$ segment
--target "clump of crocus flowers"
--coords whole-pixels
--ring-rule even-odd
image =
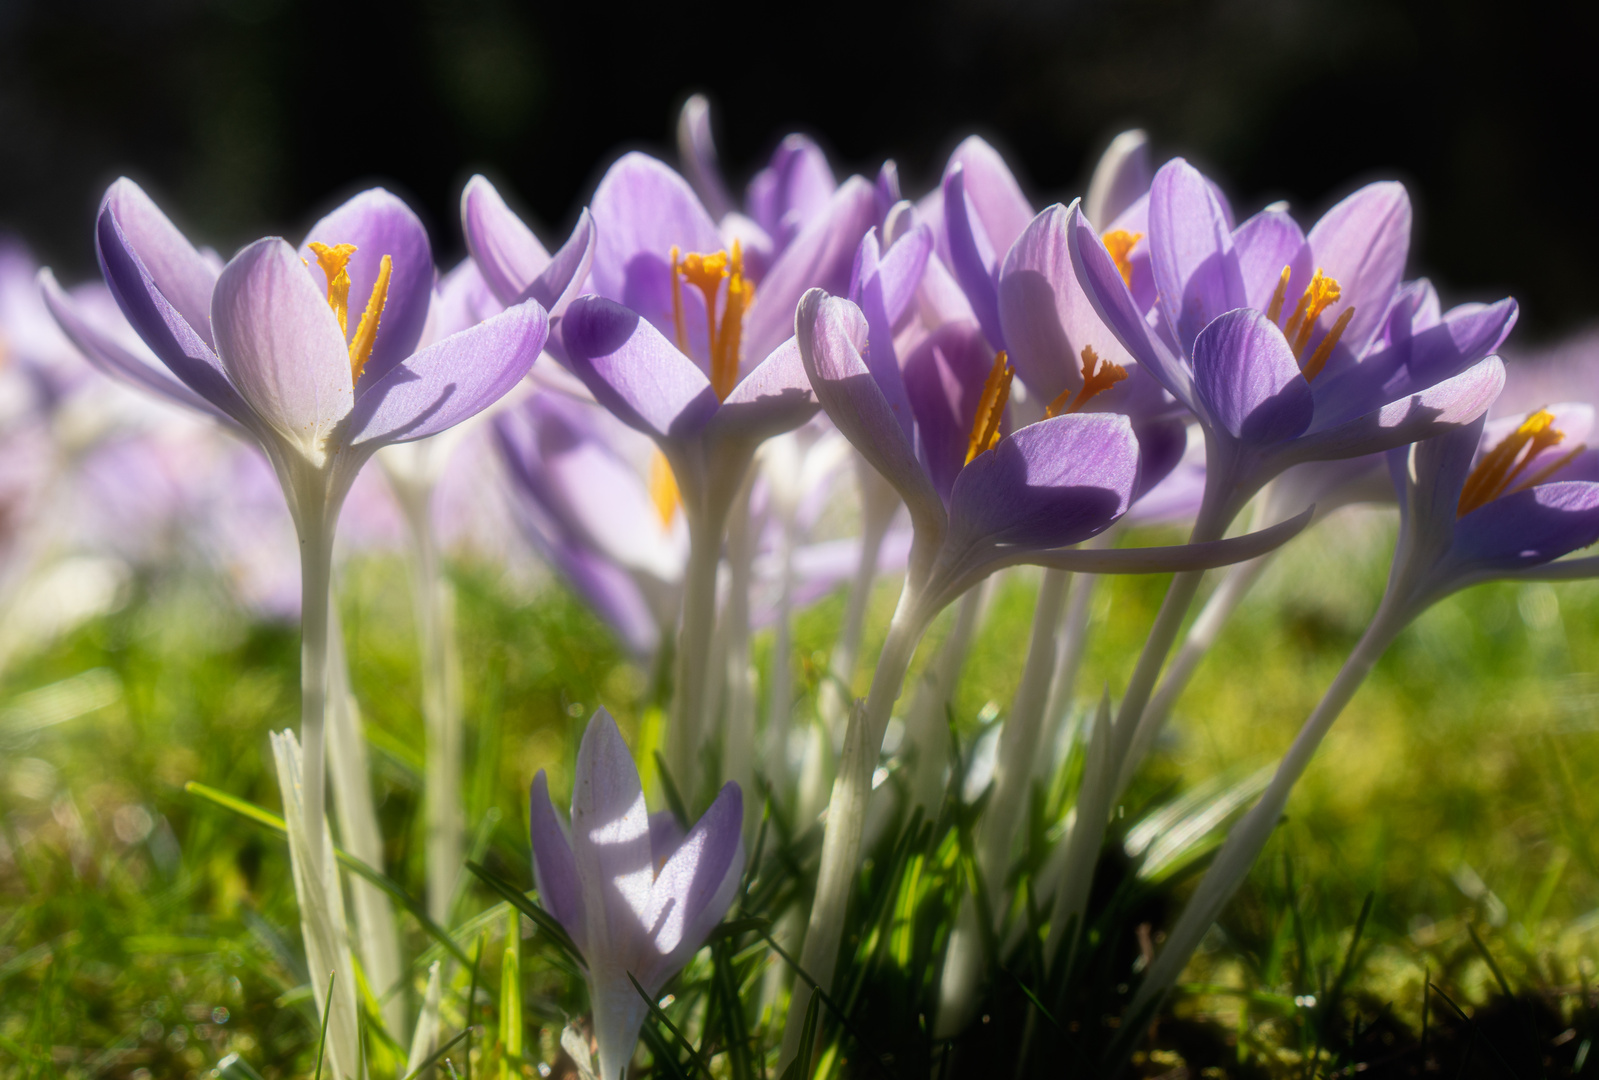
[[[553,760],[531,778],[530,852],[517,882],[473,865],[513,906],[508,965],[526,926],[554,939],[583,1002],[560,1040],[572,1068],[608,1080],[628,1074],[643,1032],[657,1074],[682,1037],[668,1012],[675,984],[715,985],[708,1013],[676,1014],[745,1066],[839,1069],[838,1039],[872,1053],[851,1020],[862,933],[911,933],[915,910],[868,929],[884,830],[932,828],[958,807],[964,870],[943,902],[919,1038],[961,1046],[1005,951],[1026,940],[1039,982],[1015,1056],[1021,1070],[1041,1068],[1064,1029],[1037,994],[1073,1001],[1108,823],[1195,667],[1264,566],[1306,527],[1351,501],[1396,504],[1400,526],[1391,575],[1367,630],[1275,772],[1210,822],[1226,838],[1187,905],[1119,981],[1121,1038],[1101,1061],[1115,1069],[1259,854],[1322,738],[1394,636],[1442,596],[1492,578],[1559,580],[1599,574],[1599,560],[1567,557],[1599,539],[1599,451],[1587,449],[1593,407],[1576,401],[1490,419],[1509,374],[1496,353],[1516,321],[1514,300],[1445,309],[1429,281],[1406,279],[1412,208],[1402,184],[1367,184],[1306,227],[1279,203],[1239,222],[1220,185],[1179,157],[1155,168],[1141,131],[1116,138],[1081,199],[1036,205],[989,144],[968,138],[929,190],[906,194],[893,162],[841,181],[814,140],[790,135],[736,201],[719,165],[704,99],[693,98],[679,123],[680,169],[640,152],[616,160],[553,253],[482,176],[463,191],[460,224],[470,256],[441,275],[428,231],[400,198],[375,187],[327,213],[298,244],[266,236],[224,260],[189,238],[130,180],[111,185],[91,229],[104,280],[70,290],[7,248],[5,330],[40,393],[0,417],[9,460],[79,461],[154,435],[129,394],[69,454],[51,428],[108,384],[60,374],[75,352],[115,383],[185,413],[194,441],[214,436],[280,487],[287,515],[279,559],[299,562],[300,730],[273,735],[297,900],[330,1075],[358,1078],[386,1053],[408,1072],[436,1064],[452,1015],[440,1003],[476,964],[452,934],[467,923],[460,669],[444,548],[527,549],[585,600],[651,677],[650,724],[625,700],[592,714],[569,773]],[[427,746],[424,922],[444,951],[426,974],[403,957],[380,828],[333,590],[337,526],[374,533],[360,479],[375,455],[392,490],[396,536],[411,556]],[[1042,570],[1017,692],[981,761],[952,752],[947,709],[991,577]],[[1073,681],[1092,619],[1094,580],[1109,574],[1174,574],[1141,653],[1094,707],[1079,709]],[[838,647],[799,695],[791,625],[800,608],[843,586],[849,593]],[[1081,775],[1023,888],[1023,823],[1048,771],[1069,758]],[[228,484],[193,468],[164,516],[215,547],[201,520]],[[886,578],[900,595],[876,654],[861,655],[868,596]],[[952,606],[955,626],[919,681],[909,674],[930,628]],[[7,505],[38,506],[46,464],[5,481]],[[1131,526],[1177,519],[1188,540],[1151,546]],[[762,978],[733,980],[732,942],[765,958]],[[116,451],[130,484],[150,484],[150,454]],[[1178,639],[1208,573],[1225,574],[1179,648]],[[492,497],[493,514],[457,514],[461,489]],[[762,672],[750,642],[767,627],[779,645]],[[5,535],[0,558],[23,566],[29,537]],[[551,787],[572,792],[568,821],[553,810]],[[498,1007],[519,1009],[521,990],[507,982]],[[519,1033],[498,1051],[528,1061]]]

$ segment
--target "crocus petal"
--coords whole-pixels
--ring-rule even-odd
[[[947,505],[956,478],[965,463],[972,429],[994,356],[982,333],[971,322],[942,325],[919,344],[906,359],[904,370],[907,396],[915,417],[921,457],[933,486]]]
[[[650,832],[652,860],[657,867],[662,867],[682,845],[687,834],[683,826],[679,824],[674,813],[667,810],[650,814]]]
[[[545,771],[541,768],[534,777],[530,794],[530,825],[535,879],[541,903],[568,933],[581,950],[585,948],[582,904],[577,869],[569,839],[554,811],[549,795]]]
[[[1236,439],[1259,447],[1281,442],[1304,432],[1313,418],[1313,393],[1281,331],[1258,310],[1240,309],[1220,315],[1199,334],[1194,347],[1194,390],[1215,423]]]
[[[824,211],[814,218],[785,249],[762,280],[743,332],[746,355],[763,358],[793,333],[795,307],[806,290],[820,287],[834,296],[846,293],[857,247],[876,217],[876,201],[872,185],[859,176],[852,176],[833,194]]]
[[[747,189],[746,201],[751,215],[782,247],[816,215],[823,212],[838,185],[824,153],[814,140],[798,133],[785,137],[774,152],[769,164],[752,178]]]
[[[1084,199],[1084,212],[1090,221],[1104,228],[1149,190],[1152,174],[1147,135],[1141,130],[1134,129],[1120,133],[1114,138],[1097,163]]]
[[[791,337],[777,348],[748,375],[737,384],[706,427],[706,436],[722,439],[732,438],[757,442],[799,427],[815,416],[819,406],[801,357],[796,339]]]
[[[965,193],[975,209],[977,217],[997,256],[1002,257],[1034,216],[1033,208],[1010,169],[996,149],[979,137],[969,136],[952,153],[945,175],[958,166],[963,172]]]
[[[1245,306],[1263,311],[1267,310],[1278,286],[1283,268],[1290,267],[1290,280],[1284,291],[1284,319],[1290,312],[1312,277],[1311,252],[1302,230],[1286,211],[1268,209],[1260,212],[1239,226],[1232,237],[1245,290]]]
[[[1511,569],[1541,564],[1588,546],[1599,540],[1599,484],[1579,481],[1556,481],[1502,496],[1463,516],[1456,524],[1451,562],[1469,570]]]
[[[354,336],[380,270],[382,256],[390,256],[392,267],[387,293],[371,354],[361,374],[361,389],[380,380],[415,350],[424,326],[435,279],[435,268],[426,230],[414,212],[400,198],[378,187],[354,196],[311,227],[299,255],[308,261],[315,282],[325,290],[326,282],[308,245],[314,241],[330,245],[350,243],[358,248],[346,266],[350,279],[347,339]]]
[[[1149,209],[1151,257],[1160,308],[1182,351],[1190,354],[1199,331],[1223,312],[1246,306],[1248,301],[1226,214],[1209,180],[1180,157],[1162,166],[1151,185]]]
[[[742,871],[742,795],[737,783],[728,782],[657,874],[643,924],[649,928],[657,956],[637,976],[648,991],[654,992],[702,946],[707,935],[723,918],[736,892]]]
[[[101,206],[101,215],[112,214],[127,247],[135,253],[154,286],[205,343],[215,348],[210,325],[211,296],[217,277],[217,270],[189,242],[141,188],[131,180],[120,178],[108,189]]]
[[[624,423],[655,438],[687,438],[699,432],[717,410],[719,402],[705,374],[650,324],[629,308],[597,296],[583,296],[572,303],[562,324],[569,365],[599,401]]]
[[[679,116],[677,131],[678,152],[687,178],[712,216],[720,220],[735,208],[721,175],[718,155],[711,129],[710,104],[704,94],[693,94],[684,104]]]
[[[353,392],[350,361],[343,334],[323,294],[317,288],[294,249],[281,239],[265,238],[246,247],[228,263],[217,281],[211,315],[219,356],[231,380],[256,414],[308,459],[319,462],[330,449],[328,438],[353,408]]]
[[[495,295],[503,304],[516,303],[525,289],[550,265],[551,257],[536,236],[508,206],[493,185],[482,175],[474,175],[463,189],[461,207],[463,231],[469,251]]]
[[[1390,299],[1400,283],[1408,253],[1412,216],[1408,194],[1402,184],[1393,181],[1368,184],[1333,207],[1312,227],[1308,239],[1316,265],[1340,283],[1341,301],[1322,315],[1320,322],[1324,330],[1350,305],[1356,309],[1340,340],[1356,356],[1362,355],[1382,323]]]
[[[572,800],[572,850],[577,870],[593,963],[605,956],[628,955],[643,935],[639,920],[648,909],[654,873],[650,847],[648,814],[638,774],[631,755],[609,712],[602,707],[591,718],[579,747]]]
[[[803,296],[796,317],[796,338],[803,364],[819,401],[835,425],[905,500],[918,527],[941,531],[945,520],[942,503],[923,469],[902,424],[860,355],[867,342],[868,326],[859,308],[847,301],[828,296],[819,288]]]
[[[851,294],[867,318],[869,346],[865,358],[868,367],[901,424],[907,441],[914,442],[913,420],[894,340],[894,327],[915,295],[931,255],[932,237],[926,226],[916,226],[890,247],[887,257],[880,257],[876,229],[869,230],[862,240],[858,251]]]
[[[1138,446],[1127,417],[1108,414],[1060,416],[1022,428],[965,467],[955,482],[951,503],[951,545],[965,542],[1049,548],[1073,545],[1104,530],[1129,507],[1138,471]]]
[[[585,208],[566,243],[552,256],[548,264],[532,281],[523,292],[520,299],[533,298],[554,318],[564,315],[565,309],[580,292],[590,273],[597,241],[597,234],[591,213]]]
[[[351,418],[350,445],[372,449],[390,443],[407,441],[433,435],[472,417],[505,395],[528,373],[544,344],[548,329],[546,313],[536,302],[526,301],[472,328],[440,341],[405,360],[380,380],[363,388]]]
[[[979,323],[993,348],[1005,348],[1003,330],[999,316],[996,281],[999,257],[1007,249],[998,247],[988,235],[971,201],[965,194],[965,175],[962,165],[952,163],[943,180],[943,201],[946,236],[950,251],[951,269],[970,303]]]
[[[474,260],[468,257],[441,278],[435,291],[429,319],[418,347],[425,347],[478,324],[506,309],[491,291]]]
[[[636,151],[619,158],[602,179],[590,205],[598,232],[592,272],[593,287],[599,295],[633,308],[657,326],[671,326],[670,251],[676,246],[682,256],[691,253],[711,254],[721,249],[720,233],[686,181],[662,162]],[[685,290],[685,301],[696,291]]]
[[[1082,216],[1075,203],[1068,211],[1067,236],[1074,270],[1095,312],[1134,358],[1169,392],[1188,408],[1197,409],[1191,374],[1183,363],[1150,328],[1096,231]]]
[[[112,327],[102,325],[71,296],[62,289],[49,268],[39,270],[38,280],[44,302],[68,338],[98,370],[112,378],[231,424],[231,418],[180,381],[138,341],[121,341]]]
[[[1359,456],[1391,449],[1422,439],[1427,439],[1484,415],[1504,386],[1504,365],[1497,356],[1486,359],[1459,374],[1334,428],[1312,432],[1296,440],[1290,451],[1294,460],[1330,459]]]

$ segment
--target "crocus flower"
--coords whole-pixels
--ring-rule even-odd
[[[1286,754],[1258,803],[1237,823],[1151,965],[1128,1014],[1139,1016],[1167,992],[1208,928],[1237,889],[1280,820],[1291,791],[1327,733],[1379,657],[1402,629],[1438,600],[1458,590],[1489,580],[1568,580],[1599,575],[1599,557],[1554,561],[1599,540],[1599,453],[1584,445],[1594,423],[1592,407],[1567,403],[1486,424],[1481,418],[1441,435],[1389,453],[1388,462],[1399,495],[1401,526],[1387,588],[1368,628]]]
[[[669,813],[649,815],[635,764],[610,714],[601,707],[589,721],[578,751],[568,832],[553,810],[543,769],[534,777],[531,793],[531,834],[535,877],[540,900],[568,933],[583,957],[602,1080],[619,1080],[631,1056],[649,1006],[629,977],[652,997],[687,963],[726,913],[736,893],[745,861],[741,836],[742,796],[737,784],[727,783],[686,836]]]

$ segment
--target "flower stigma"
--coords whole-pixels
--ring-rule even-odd
[[[1128,287],[1132,285],[1132,266],[1130,260],[1130,253],[1144,234],[1122,230],[1114,230],[1104,234],[1101,239],[1107,251]]]
[[[1546,409],[1539,409],[1528,416],[1519,426],[1485,454],[1469,474],[1463,487],[1457,509],[1457,516],[1463,516],[1505,495],[1528,489],[1547,480],[1566,466],[1587,447],[1579,444],[1519,483],[1514,483],[1538,455],[1564,441],[1565,433],[1554,427],[1555,416]]]
[[[663,453],[657,449],[652,456],[649,469],[648,490],[652,503],[663,528],[669,528],[681,505],[681,497],[672,467]]]
[[[1090,345],[1085,345],[1081,352],[1081,367],[1083,383],[1074,396],[1070,388],[1064,391],[1046,407],[1044,418],[1048,419],[1063,414],[1073,414],[1079,412],[1094,397],[1107,390],[1127,377],[1126,368],[1100,359]]]
[[[676,343],[680,351],[688,352],[687,334],[681,290],[684,283],[698,289],[705,299],[711,386],[719,400],[725,400],[737,384],[743,318],[753,300],[754,286],[744,274],[741,245],[735,238],[730,250],[709,254],[683,253],[675,246],[670,249],[670,270],[672,282],[672,310]],[[728,284],[719,326],[717,316],[717,297],[725,278]]]
[[[1307,381],[1313,380],[1322,370],[1356,310],[1350,306],[1344,310],[1308,358],[1304,355],[1316,323],[1322,313],[1341,299],[1341,288],[1337,280],[1326,276],[1318,267],[1283,330],[1294,356],[1301,361],[1301,369]],[[1270,322],[1278,323],[1284,306],[1291,268],[1285,264],[1266,313]]]
[[[964,464],[968,464],[981,454],[993,448],[999,440],[1001,425],[1007,405],[1015,370],[1009,366],[1007,351],[1001,350],[996,355],[978,403],[971,430]]]
[[[392,258],[386,254],[381,259],[378,275],[348,348],[351,367],[352,383],[358,381],[372,353],[392,274]],[[312,241],[308,243],[328,283],[327,300],[337,319],[341,334],[348,334],[348,299],[351,283],[347,265],[350,258],[358,250],[355,245],[346,243],[330,245]]]

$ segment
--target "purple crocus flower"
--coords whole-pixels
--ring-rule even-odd
[[[531,793],[531,834],[535,877],[541,901],[572,938],[584,960],[602,1080],[619,1080],[631,1056],[649,1006],[629,977],[653,997],[691,958],[726,913],[738,889],[745,858],[741,837],[742,795],[738,785],[729,782],[685,836],[670,814],[649,815],[635,764],[609,712],[600,707],[589,722],[578,751],[568,832],[553,810],[543,769],[534,777]]]
[[[1440,316],[1422,282],[1401,288],[1411,213],[1403,186],[1393,183],[1369,184],[1332,208],[1306,235],[1284,210],[1269,208],[1235,228],[1214,184],[1179,158],[1157,172],[1148,201],[1150,263],[1155,291],[1154,315],[1147,319],[1116,259],[1081,213],[1066,223],[1072,261],[1094,309],[1127,349],[1174,397],[1197,416],[1207,435],[1208,512],[1202,535],[1218,535],[1238,509],[1271,477],[1299,461],[1363,456],[1429,437],[1480,416],[1503,384],[1502,364],[1490,355],[1515,323],[1515,301],[1460,306]]]

